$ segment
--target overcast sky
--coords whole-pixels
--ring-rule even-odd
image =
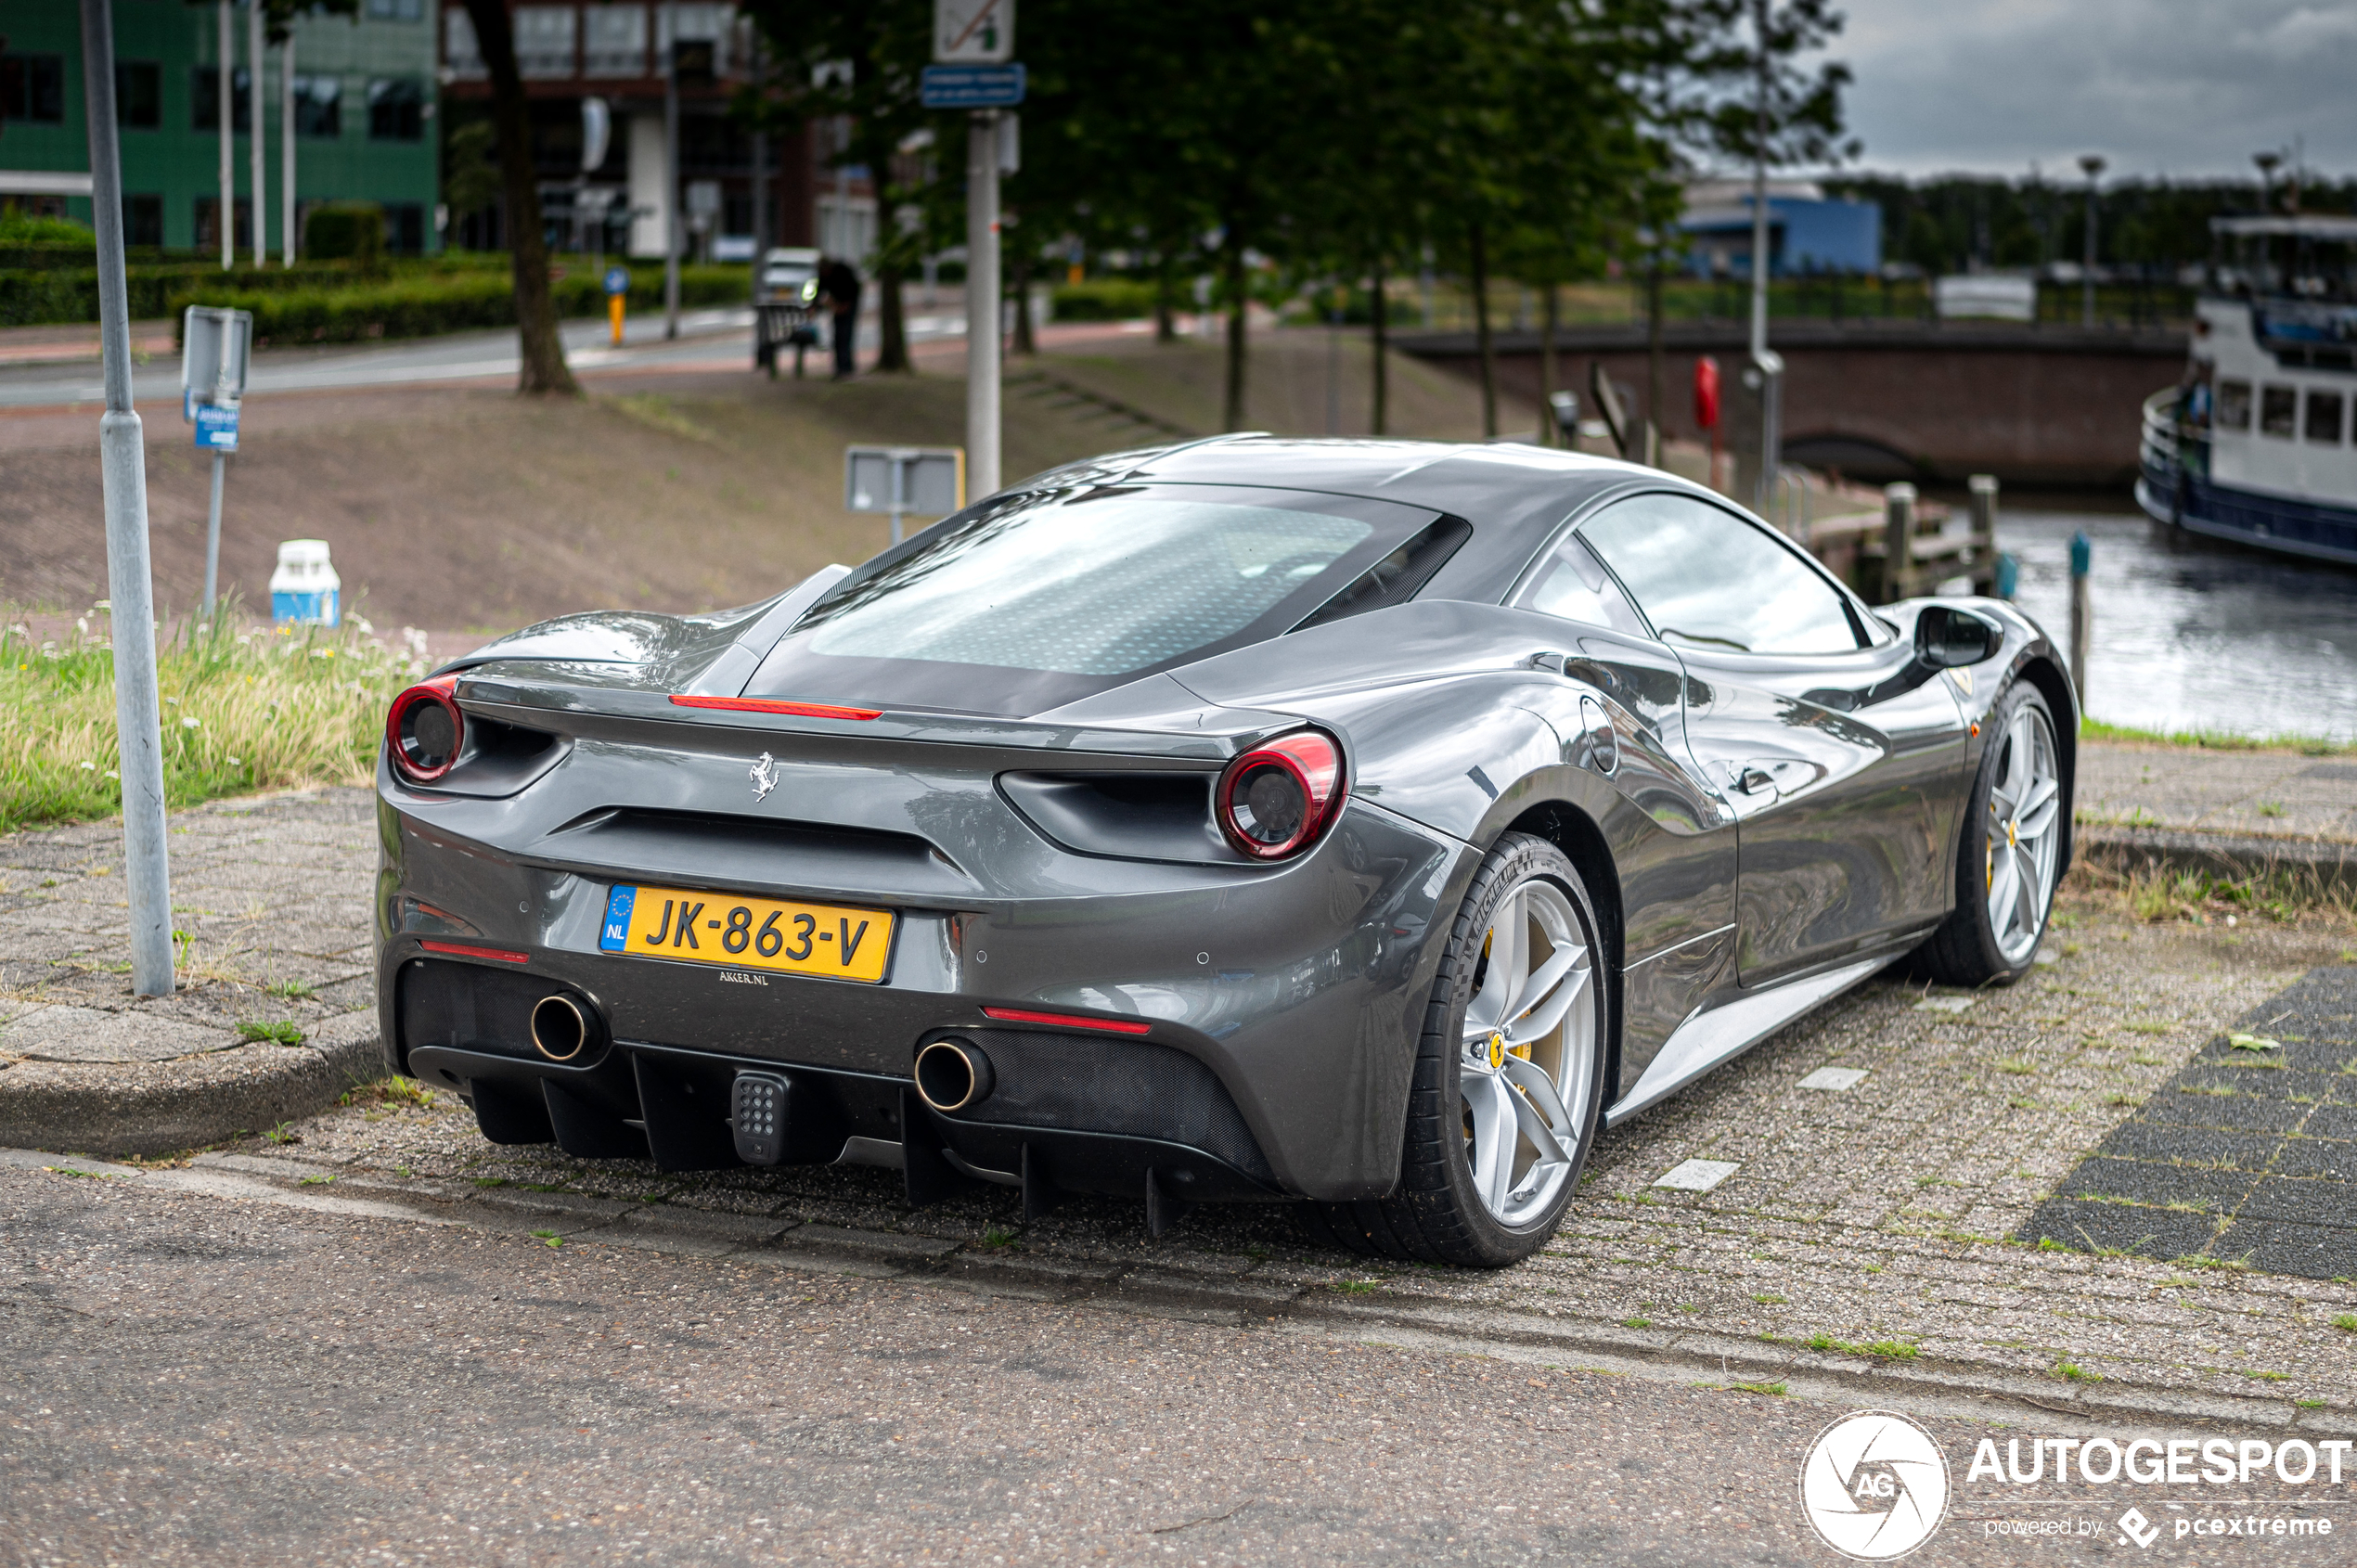
[[[1957,171],[2021,175],[2034,160],[2047,174],[2078,178],[2077,157],[2100,152],[2119,174],[2255,177],[2250,154],[2303,137],[2309,166],[2342,177],[2357,173],[2357,0],[1839,0],[1849,19],[1830,55],[1849,63],[1856,79],[1848,98],[1848,125],[1865,143],[1861,167],[1918,174]]]

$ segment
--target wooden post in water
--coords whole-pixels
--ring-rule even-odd
[[[2083,531],[2073,533],[2069,555],[2071,587],[2070,612],[2070,674],[2082,719],[2087,711],[2086,658],[2092,636],[2092,607],[2089,585],[2093,545]]]
[[[1882,594],[1882,603],[1891,603],[1910,596],[1913,585],[1913,542],[1915,531],[1916,488],[1911,483],[1900,482],[1886,485],[1886,521]]]
[[[1995,539],[1999,492],[1999,479],[1990,474],[1975,474],[1968,478],[1971,525],[1972,577],[1976,587],[1983,594],[1996,594],[1998,552]]]

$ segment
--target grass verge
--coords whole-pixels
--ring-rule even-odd
[[[257,790],[367,782],[372,772],[384,713],[391,697],[423,671],[422,663],[375,640],[366,622],[354,620],[339,629],[243,629],[235,607],[211,623],[187,623],[158,646],[166,803],[176,808]],[[0,830],[109,816],[122,810],[113,658],[102,605],[79,622],[71,639],[36,641],[20,623],[0,630]]]
[[[2093,720],[2082,720],[2079,730],[2082,740],[2103,743],[2156,745],[2218,751],[2290,751],[2315,757],[2357,752],[2357,740],[2302,736],[2255,738],[2217,731],[2183,731],[2162,732],[2113,725]]]

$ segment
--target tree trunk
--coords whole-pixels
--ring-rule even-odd
[[[504,213],[511,262],[514,301],[520,333],[520,393],[579,392],[564,357],[550,286],[536,175],[532,156],[527,104],[516,59],[509,10],[503,0],[465,0],[491,82],[505,196]]]
[[[1032,273],[1032,258],[1025,248],[1019,246],[1009,271],[1009,279],[1013,292],[1015,304],[1012,352],[1019,354],[1034,355],[1037,353],[1031,311],[1031,296],[1029,288]]]
[[[895,263],[880,266],[878,274],[880,332],[879,356],[874,367],[879,372],[908,372],[911,368],[906,335],[902,266]]]
[[[1154,316],[1154,340],[1157,344],[1171,344],[1178,339],[1176,324],[1176,283],[1172,258],[1166,247],[1158,255],[1155,282]]]
[[[1244,427],[1247,353],[1247,297],[1243,243],[1239,225],[1230,223],[1224,262],[1229,289],[1229,319],[1223,429],[1231,432]]]
[[[1487,292],[1488,276],[1485,237],[1481,224],[1471,225],[1468,233],[1470,267],[1475,321],[1484,437],[1494,440],[1499,433],[1494,349]]]
[[[1554,417],[1552,397],[1556,386],[1556,356],[1559,322],[1559,288],[1551,281],[1544,288],[1541,338],[1539,403],[1539,444],[1552,447],[1565,444]]]
[[[1373,259],[1372,270],[1371,319],[1372,350],[1371,434],[1380,437],[1386,433],[1387,413],[1387,312],[1385,289],[1384,258],[1379,251]]]

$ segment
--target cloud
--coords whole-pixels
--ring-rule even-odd
[[[2100,152],[2119,174],[2248,177],[2250,153],[2303,139],[2309,165],[2332,174],[2357,172],[2357,115],[2349,111],[2350,83],[2357,80],[2357,0],[1995,0],[1963,6],[1927,4],[1926,0],[1848,0],[1848,26],[1829,55],[1849,62],[1857,77],[1848,97],[1848,123],[1865,144],[1864,165],[1917,174],[1963,171],[2020,174],[2035,161],[2048,174],[2074,175],[2079,155]]]

